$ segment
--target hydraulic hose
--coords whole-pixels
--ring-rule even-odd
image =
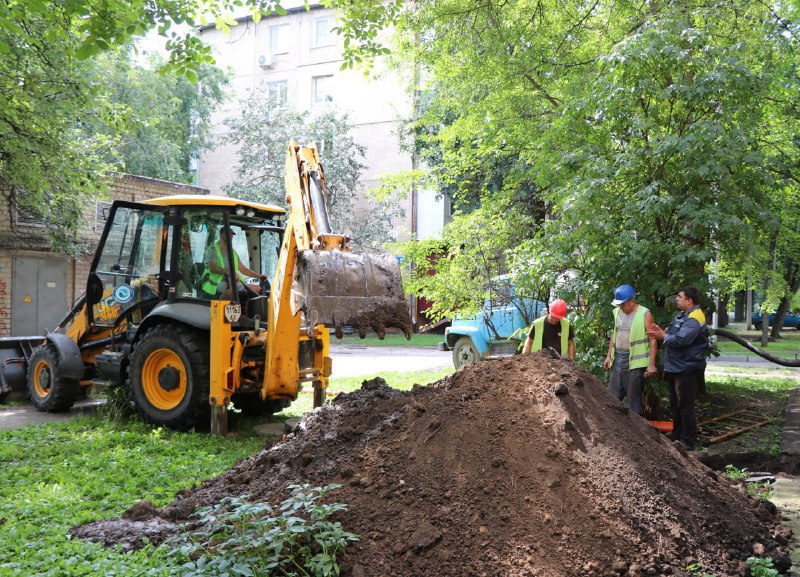
[[[752,352],[773,363],[789,367],[800,367],[800,359],[787,359],[773,356],[756,347],[750,342],[738,335],[725,329],[718,328],[713,331],[719,336],[725,337],[739,344]]]

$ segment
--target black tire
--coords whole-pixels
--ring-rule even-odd
[[[753,325],[756,330],[761,330],[762,326],[762,324],[761,322],[757,322]]]
[[[78,380],[64,378],[61,374],[58,351],[52,343],[47,343],[37,348],[32,355],[28,367],[28,388],[33,405],[41,412],[61,412],[69,410],[76,400],[80,391],[80,384]]]
[[[207,429],[210,421],[209,391],[210,387],[209,347],[207,335],[199,331],[179,325],[166,324],[154,327],[147,331],[135,345],[131,356],[129,385],[132,399],[137,410],[145,422],[158,426],[164,426],[179,430],[187,430],[194,427]]]
[[[481,355],[477,348],[469,337],[463,335],[455,344],[452,350],[454,368],[459,369],[464,366],[477,363],[481,360]]]

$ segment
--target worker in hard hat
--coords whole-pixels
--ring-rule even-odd
[[[556,299],[549,307],[548,314],[535,320],[532,325],[523,348],[523,354],[539,351],[543,349],[554,349],[559,355],[564,356],[565,351],[570,359],[574,361],[575,355],[574,328],[570,322],[565,318],[567,311],[567,305],[564,300]]]
[[[604,365],[605,370],[611,369],[608,387],[611,394],[620,401],[625,400],[631,412],[641,414],[642,395],[644,380],[656,374],[656,360],[658,345],[655,337],[648,337],[646,333],[653,325],[654,320],[650,311],[645,307],[637,303],[635,289],[630,285],[624,284],[615,289],[613,304],[614,325]]]

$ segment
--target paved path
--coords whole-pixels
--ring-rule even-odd
[[[378,374],[386,372],[404,372],[434,370],[453,368],[451,352],[421,347],[367,347],[362,345],[342,344],[331,343],[330,354],[332,361],[332,371],[334,377],[346,377]]]
[[[46,413],[40,412],[28,403],[7,408],[0,408],[0,430],[5,429],[16,429],[31,425],[69,420],[78,415],[93,411],[99,406],[105,402],[103,399],[90,399],[76,402],[69,412],[59,413]]]

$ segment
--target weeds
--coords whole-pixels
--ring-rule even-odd
[[[740,469],[730,464],[725,466],[725,476],[731,480],[744,483],[748,495],[761,499],[768,500],[772,497],[773,491],[772,485],[766,481],[762,482],[745,482],[751,473],[745,468]]]
[[[321,488],[304,485],[290,485],[292,493],[279,507],[281,514],[276,516],[271,506],[265,503],[249,503],[242,497],[226,498],[214,506],[201,509],[195,514],[202,528],[199,533],[187,533],[164,546],[173,550],[167,555],[177,564],[174,568],[183,577],[250,577],[256,575],[278,575],[302,577],[334,577],[339,575],[338,555],[344,552],[347,543],[359,539],[356,535],[343,530],[341,523],[329,520],[333,514],[345,510],[347,506],[340,503],[326,504],[322,502],[327,493],[340,486],[333,484]]]
[[[687,565],[686,570],[693,575],[697,575],[699,577],[714,577],[714,574],[704,572],[703,563],[697,562]]]
[[[747,561],[752,577],[777,577],[779,574],[778,570],[774,567],[773,559],[770,557],[765,558],[751,557],[747,559]]]

